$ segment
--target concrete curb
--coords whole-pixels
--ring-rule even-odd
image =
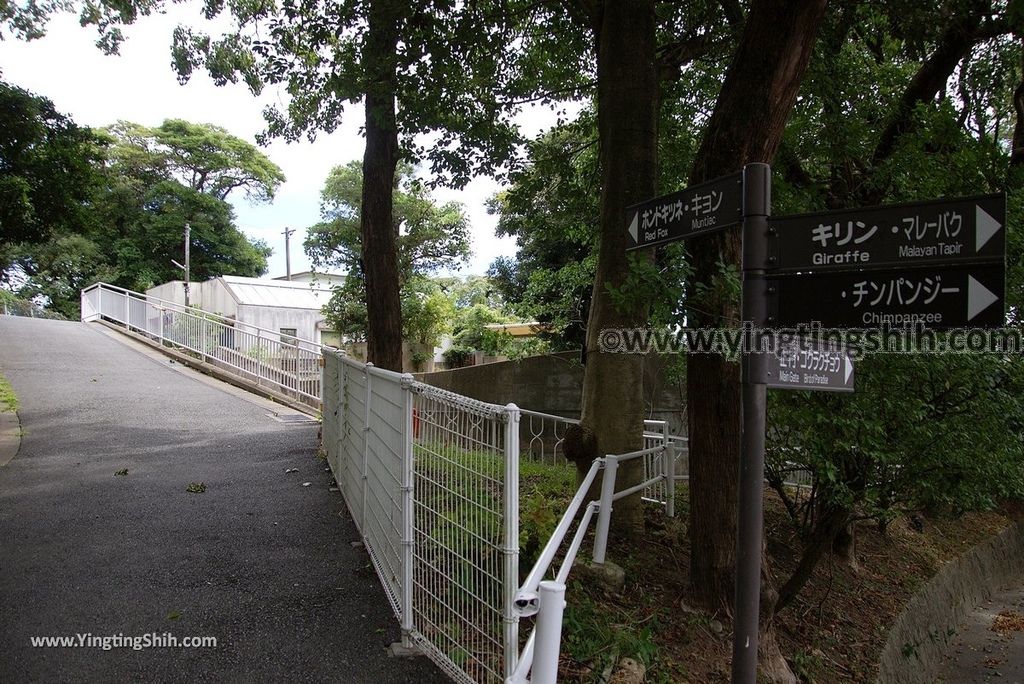
[[[5,411],[0,413],[0,467],[4,466],[12,460],[17,454],[20,448],[22,437],[22,431],[20,421],[16,412]]]
[[[958,558],[948,563],[921,589],[913,596],[891,627],[887,641],[879,660],[878,684],[922,684],[934,682],[942,657],[968,612],[987,598],[1003,584],[1020,575],[1024,564],[1024,521],[1014,523],[999,534],[977,545]]]

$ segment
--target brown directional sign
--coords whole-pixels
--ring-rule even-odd
[[[815,340],[797,338],[781,345],[773,352],[767,354],[762,377],[752,377],[749,381],[763,383],[772,388],[850,392],[854,391],[854,362],[849,350]]]
[[[737,173],[628,207],[625,212],[626,230],[631,241],[628,250],[644,248],[723,229],[739,223],[742,218],[742,173]]]
[[[898,266],[902,267],[957,263],[977,263],[1003,260],[1005,252],[1006,195],[998,194],[970,198],[946,199],[910,204],[854,209],[770,219],[770,267],[782,271],[836,271]]]
[[[956,265],[909,268],[892,268],[879,271],[845,272],[781,276],[769,282],[771,321],[772,326],[787,327],[819,321],[823,327],[848,328],[875,328],[884,323],[897,327],[921,324],[934,329],[961,327],[1001,327],[1004,323],[1004,269],[1002,263],[974,265]]]

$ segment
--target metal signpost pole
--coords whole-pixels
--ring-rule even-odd
[[[742,411],[742,449],[740,468],[732,677],[733,684],[755,684],[757,676],[761,559],[763,524],[763,492],[766,413],[766,389],[763,368],[768,355],[753,352],[750,347],[755,338],[748,328],[747,347],[743,354]],[[744,169],[743,191],[742,258],[741,320],[755,329],[768,325],[768,285],[764,275],[768,262],[768,216],[770,212],[770,167],[765,164],[748,164]]]

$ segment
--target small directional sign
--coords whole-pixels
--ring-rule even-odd
[[[751,378],[751,382],[761,382],[772,388],[850,392],[854,391],[854,364],[852,355],[849,350],[817,340],[804,338],[792,340],[776,349],[774,353],[768,353],[763,377]]]
[[[1001,327],[1004,323],[1004,268],[1002,263],[975,265],[956,265],[850,272],[780,276],[770,284],[773,326],[789,327],[818,320],[823,327],[864,329],[879,327],[883,322],[895,327],[911,326],[919,323],[934,329],[962,327]]]
[[[941,200],[900,205],[844,210],[815,214],[770,218],[770,267],[785,272],[853,270],[881,267],[1002,261],[1005,254],[1005,195],[998,194],[969,198]]]
[[[627,250],[649,247],[723,229],[739,223],[742,218],[742,173],[736,173],[626,208],[626,227],[631,243]]]

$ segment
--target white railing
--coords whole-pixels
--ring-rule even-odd
[[[645,441],[655,443],[637,451],[595,459],[551,537],[516,594],[515,607],[520,617],[535,616],[535,625],[518,659],[517,667],[506,681],[510,684],[553,684],[557,681],[562,619],[565,603],[566,581],[595,514],[597,518],[594,536],[593,563],[602,564],[606,561],[607,542],[614,501],[637,494],[647,497],[657,487],[664,493],[666,513],[674,516],[675,462],[677,443],[671,439],[664,421],[657,421],[662,430],[657,439],[646,429],[653,426],[645,422]],[[645,481],[617,491],[616,482],[619,463],[643,458],[645,466]],[[553,580],[545,580],[581,508],[583,512]],[[602,473],[599,499],[584,506],[586,496],[597,479],[598,473]]]
[[[311,341],[289,336],[198,309],[99,282],[83,290],[81,294],[82,321],[105,320],[119,324],[148,338],[156,344],[189,354],[198,361],[218,368],[274,392],[314,408],[320,407],[320,371],[321,345]]]
[[[101,283],[82,290],[82,320],[109,320],[175,349],[315,406],[323,406],[323,447],[334,476],[401,627],[403,644],[421,650],[458,682],[551,684],[556,681],[566,581],[590,526],[595,523],[593,562],[604,564],[613,502],[634,494],[663,506],[667,515],[674,516],[676,483],[688,478],[687,438],[671,434],[666,421],[644,420],[643,449],[596,459],[524,582],[519,582],[519,458],[565,466],[564,439],[575,419],[484,403],[415,381],[411,375],[391,372],[351,360],[341,351],[170,302]],[[616,491],[616,477],[620,462],[643,459],[643,482]],[[535,616],[534,628],[520,650],[519,620]],[[575,532],[552,579],[545,579],[575,522]],[[786,476],[786,484],[806,486],[807,473],[796,466]],[[586,495],[603,470],[599,500],[586,502]]]
[[[413,377],[382,370],[354,361],[335,349],[324,353],[323,444],[331,469],[401,625],[404,644],[420,649],[456,681],[500,683],[513,673],[518,653],[518,620],[512,608],[518,583],[519,410],[514,406],[490,405],[413,381]]]

